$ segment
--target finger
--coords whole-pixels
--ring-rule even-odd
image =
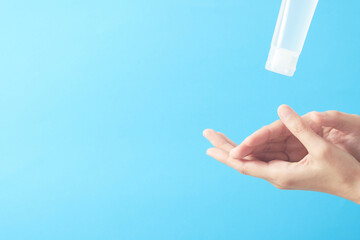
[[[280,141],[284,139],[291,134],[290,132],[283,123],[279,120],[278,120],[273,123],[267,126],[265,126],[255,132],[248,137],[244,140],[245,143],[250,146],[254,146],[262,144],[267,142],[277,140],[275,141]]]
[[[252,153],[255,149],[255,146],[250,146],[243,142],[238,146],[232,149],[229,154],[230,154],[231,157],[237,159],[241,159],[247,156]]]
[[[349,114],[336,111],[326,111],[328,112],[318,113],[318,118],[321,122],[323,126],[327,127],[331,127],[337,129],[341,131],[350,132],[354,132],[354,130],[359,130],[360,128],[360,117],[357,115],[353,114]]]
[[[224,134],[220,132],[216,132],[223,137],[227,142],[235,147],[236,145],[237,147],[237,144],[231,140]]]
[[[265,165],[263,164],[267,164],[267,163],[256,160],[243,160],[233,159],[229,157],[229,155],[226,151],[219,149],[215,148],[211,148],[207,150],[207,154],[217,160],[227,165],[243,174],[247,175],[251,175],[257,177],[266,177],[265,169]],[[252,164],[245,165],[248,167],[244,167],[246,162],[251,162]]]
[[[273,160],[277,160],[288,161],[289,159],[288,155],[286,153],[282,152],[268,152],[266,153],[257,153],[253,154],[253,156],[262,161],[268,162]]]
[[[246,143],[243,143],[238,146],[232,150],[231,149],[230,155],[232,158],[241,159],[250,154],[263,153],[277,152],[281,152],[285,150],[285,143],[283,142],[268,142],[270,143],[265,143],[261,145],[252,147],[247,145]]]
[[[291,133],[282,122],[279,120],[273,123],[258,130],[245,139],[240,145],[233,149],[230,155],[234,158],[238,158],[238,159],[242,158],[247,155],[254,152],[257,147],[273,141],[279,142],[285,140]],[[269,145],[265,147],[271,148]],[[277,150],[272,150],[275,151]]]
[[[234,146],[227,141],[224,137],[213,130],[211,129],[205,129],[203,133],[204,137],[208,139],[214,146],[215,147],[223,150],[228,152],[234,148]]]
[[[278,110],[278,113],[281,120],[285,125],[291,132],[305,147],[308,151],[315,150],[319,145],[324,143],[324,140],[312,130],[304,120],[293,110],[288,106],[286,105],[281,105]]]
[[[233,159],[234,163],[234,168],[242,174],[264,179],[266,180],[270,180],[271,178],[271,172],[272,170],[268,167],[270,166],[268,162],[260,161],[251,161],[243,160]]]
[[[220,162],[221,162],[233,168],[236,168],[236,161],[238,160],[232,159],[230,158],[228,152],[225,151],[221,149],[215,148],[209,148],[206,153],[211,157],[212,157]],[[248,156],[245,161],[260,161],[254,156]]]
[[[212,157],[220,162],[221,162],[228,165],[227,160],[229,158],[229,154],[225,151],[220,149],[214,148],[209,148],[206,153],[211,157]]]
[[[278,160],[273,160],[269,162],[266,162],[258,160],[254,157],[250,157],[254,160],[249,161],[244,159],[234,159],[230,157],[226,151],[219,149],[215,148],[211,148],[206,151],[208,155],[238,171],[242,174],[264,179],[268,181],[275,182],[282,178],[282,176],[296,176],[292,173],[295,173],[296,163],[292,163],[284,161]]]

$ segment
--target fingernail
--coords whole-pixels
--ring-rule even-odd
[[[203,132],[203,136],[206,137],[210,135],[208,134],[210,134],[214,131],[211,129],[205,129]]]
[[[286,105],[281,105],[283,106],[280,106],[279,110],[279,114],[280,116],[283,120],[287,120],[293,113],[293,111],[290,107]]]

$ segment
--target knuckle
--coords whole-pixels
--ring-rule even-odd
[[[304,115],[302,117],[306,119],[307,118],[312,118],[313,114],[313,112],[309,112]]]
[[[314,117],[318,115],[319,113],[316,111],[312,111],[308,114],[312,117]]]
[[[360,121],[360,116],[356,114],[350,114],[351,118],[352,116],[355,121]]]
[[[349,114],[355,118],[360,118],[360,116],[356,114]]]
[[[312,111],[314,112],[311,112],[311,119],[312,119],[317,122],[321,122],[322,118],[323,120],[322,113],[316,111]]]
[[[341,113],[341,112],[335,110],[331,110],[327,112],[328,115],[333,118],[337,118],[340,117]]]

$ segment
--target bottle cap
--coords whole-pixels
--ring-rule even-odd
[[[270,50],[267,62],[265,68],[270,71],[284,75],[289,76],[289,77],[293,76],[295,71],[299,56],[297,53],[283,48],[280,48],[272,46]]]

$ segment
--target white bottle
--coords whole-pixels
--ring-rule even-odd
[[[319,0],[283,0],[272,41],[271,47],[266,65],[267,70],[288,76],[293,76],[295,71],[299,56],[301,52],[313,17],[318,1]]]

